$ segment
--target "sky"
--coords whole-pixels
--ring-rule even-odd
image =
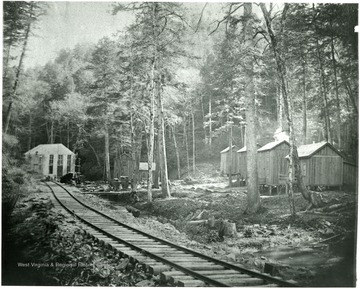
[[[24,63],[26,68],[32,67],[36,65],[43,65],[56,57],[56,53],[63,48],[72,48],[78,43],[90,42],[95,43],[105,36],[110,36],[120,30],[122,30],[133,21],[130,14],[123,12],[114,16],[110,13],[111,9],[111,2],[48,2],[47,15],[41,17],[34,32],[34,35],[29,40],[27,54]]]
[[[24,64],[25,68],[29,68],[38,65],[43,65],[52,60],[55,59],[58,51],[65,48],[72,48],[78,43],[95,43],[100,39],[106,36],[110,36],[119,31],[124,31],[125,28],[133,22],[134,16],[129,12],[122,12],[115,15],[111,15],[112,3],[103,1],[93,2],[57,1],[59,2],[46,2],[48,5],[47,14],[41,17],[37,23],[34,31],[34,35],[29,39],[28,48]],[[219,2],[207,5],[205,14],[209,17],[214,18],[221,19],[222,16]],[[199,17],[202,9],[206,3],[193,3],[189,2],[184,5],[192,10],[194,17]]]
[[[29,40],[27,52],[24,61],[25,68],[33,67],[38,65],[42,66],[48,62],[55,59],[58,51],[65,48],[73,48],[78,43],[95,43],[100,39],[106,36],[110,36],[119,31],[124,31],[126,27],[132,23],[134,19],[133,13],[127,12],[121,12],[116,15],[112,15],[112,2],[107,2],[103,1],[93,2],[60,1],[54,2],[46,2],[48,6],[46,15],[42,16],[37,23],[32,36]],[[221,8],[223,3],[219,2],[207,3],[202,22],[213,23],[214,29],[216,26],[216,20],[222,19],[224,11]],[[206,2],[185,2],[184,6],[192,11],[193,18],[198,19]],[[256,8],[253,13],[259,13]],[[211,19],[205,22],[204,18]]]

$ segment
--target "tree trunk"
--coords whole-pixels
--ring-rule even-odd
[[[134,152],[135,156],[134,157],[133,170],[132,187],[132,191],[136,191],[137,186],[139,177],[139,169],[141,154],[142,142],[143,132],[142,129],[139,133],[138,140],[139,141],[135,142],[135,148]]]
[[[151,91],[150,92],[150,111],[149,122],[150,120],[149,129],[148,152],[148,202],[152,202],[152,189],[153,179],[152,170],[154,150],[154,120],[156,88],[155,73],[157,68],[158,46],[157,40],[158,34],[157,28],[158,22],[158,3],[154,2],[152,5],[152,16],[151,14],[152,22],[152,37],[153,45],[152,66],[150,78]]]
[[[154,139],[154,154],[155,162],[154,179],[154,185],[153,183],[154,188],[159,188],[159,184],[160,166],[160,153],[161,155],[160,146],[161,148],[160,144],[159,131],[158,134]]]
[[[102,167],[99,156],[98,155],[96,151],[89,141],[87,142],[89,146],[93,152],[95,156],[97,163],[98,167],[100,168]]]
[[[71,121],[67,120],[67,147],[70,148],[70,122]]]
[[[211,149],[212,143],[212,105],[211,100],[212,102],[211,95],[209,95],[209,145]]]
[[[51,120],[50,135],[50,144],[54,144],[54,122],[55,121]]]
[[[177,178],[180,179],[181,179],[181,172],[180,159],[179,152],[177,144],[175,129],[175,124],[172,128],[173,138],[175,150],[176,157],[177,163]]]
[[[160,141],[159,142],[160,157],[161,173],[161,183],[162,195],[165,199],[171,196],[168,178],[167,163],[166,147],[165,138],[165,128],[164,117],[162,100],[161,93],[161,88],[159,88],[158,91],[158,99],[157,103],[158,107],[159,123],[159,132],[158,137]]]
[[[265,4],[261,2],[260,6],[264,16],[267,28],[268,34],[269,34],[276,63],[279,81],[281,85],[282,97],[283,95],[284,113],[287,120],[289,135],[290,149],[289,170],[289,184],[288,195],[291,214],[294,215],[296,214],[296,210],[295,206],[293,192],[294,194],[294,163],[297,163],[294,159],[297,154],[297,149],[295,145],[295,139],[291,111],[291,104],[289,100],[286,79],[286,74],[285,65],[281,56],[279,49],[277,45],[277,39],[272,29],[271,19],[270,14],[267,10]]]
[[[358,114],[358,107],[356,101],[356,94],[354,94],[352,89],[351,88],[349,83],[345,76],[344,77],[343,72],[341,75],[342,81],[348,96],[349,96],[349,100],[350,99],[354,109],[355,113]]]
[[[303,69],[303,98],[302,102],[303,116],[303,128],[302,126],[303,134],[303,144],[306,144],[307,142],[307,108],[306,89],[306,63],[304,58],[302,59]]]
[[[32,22],[30,20],[33,16],[33,8],[34,4],[32,3],[31,3],[29,15],[29,21],[25,34],[24,41],[20,58],[18,66],[16,70],[16,72],[14,84],[12,89],[12,93],[10,95],[10,101],[7,110],[6,118],[4,128],[4,133],[6,134],[8,130],[10,122],[11,116],[11,112],[14,98],[15,98],[17,91],[19,81],[20,77],[20,73],[22,68],[28,41],[29,35],[30,35],[31,25]]]
[[[59,123],[59,142],[62,143],[63,143],[62,132],[62,126],[60,122]],[[55,136],[55,140],[54,138],[55,143],[57,143],[56,140],[56,134]]]
[[[236,235],[236,225],[235,223],[231,223],[226,220],[222,222],[218,233],[220,238],[226,236],[231,237],[235,235]]]
[[[186,118],[184,118],[183,125],[184,134],[185,142],[186,151],[187,163],[187,173],[189,177],[190,171],[190,162],[189,153],[188,140],[186,126]]]
[[[28,144],[28,150],[32,149],[31,148],[32,138],[32,115],[30,111],[29,118],[29,129]]]
[[[232,125],[230,121],[229,123],[229,152],[228,163],[229,181],[229,187],[233,186],[232,185],[232,166],[233,158],[232,141]]]
[[[205,121],[204,103],[203,99],[203,95],[201,95],[200,99],[201,105],[201,109],[202,123],[203,125],[202,126],[204,134],[204,143],[206,143],[207,136],[206,135],[206,130],[204,125]]]
[[[131,150],[132,169],[131,176],[131,190],[134,191],[135,191],[137,186],[136,169],[136,150],[137,148],[135,144],[134,127],[133,117],[133,113],[131,111],[130,116],[130,132]]]
[[[286,68],[278,47],[277,39],[272,29],[270,13],[268,12],[264,3],[261,3],[260,6],[264,16],[268,32],[271,42],[277,68],[278,75],[281,85],[282,92],[283,96],[284,106],[284,110],[285,116],[287,120],[290,138],[289,171],[289,186],[288,193],[290,209],[292,215],[296,215],[296,211],[295,204],[293,195],[294,189],[294,181],[296,177],[297,185],[301,192],[303,197],[312,205],[316,206],[319,205],[315,201],[314,194],[311,192],[309,192],[304,184],[301,173],[300,164],[298,156],[297,148],[295,144],[295,135],[293,127],[292,116],[292,100],[288,94],[288,90],[286,80]],[[286,9],[289,4],[285,4],[284,10]]]
[[[192,169],[194,176],[196,172],[196,147],[195,131],[195,127],[194,112],[191,112],[192,124],[192,131],[193,147],[193,155],[192,157],[193,161],[192,166],[193,164],[193,169]]]
[[[324,108],[323,106],[324,116],[324,124],[325,140],[331,143],[332,143],[332,141],[330,129],[330,121],[328,103],[327,90],[326,83],[325,74],[322,56],[318,37],[317,36],[315,36],[316,46],[317,58],[319,66],[319,71],[321,94],[322,94],[323,102]],[[315,34],[316,35],[317,31],[317,26],[315,17],[314,15],[313,22],[314,26]],[[315,7],[313,3],[313,10],[315,10]]]
[[[244,58],[246,70],[248,74],[247,77],[247,84],[245,87],[245,91],[244,95],[246,95],[245,103],[246,111],[246,119],[247,127],[246,136],[247,158],[247,211],[250,213],[255,213],[260,207],[260,197],[258,187],[257,157],[256,132],[256,122],[255,93],[254,82],[253,55],[246,55]],[[244,3],[244,17],[247,21],[244,24],[245,46],[248,47],[253,47],[253,43],[252,36],[254,32],[253,26],[252,3]]]
[[[13,40],[11,39],[9,42],[9,46],[8,44],[5,60],[5,62],[3,66],[4,75],[4,79],[6,79],[7,74],[8,66],[10,55],[11,48]]]
[[[283,111],[283,103],[281,90],[281,86],[278,84],[276,85],[277,97],[277,101],[278,115],[277,120],[278,122],[278,126],[281,130],[282,131],[284,130],[284,126]]]
[[[110,163],[109,148],[109,130],[107,120],[105,122],[104,132],[105,144],[105,165],[106,179],[108,183],[109,185],[111,181]]]
[[[341,114],[340,105],[339,92],[339,88],[337,76],[337,69],[335,57],[334,44],[334,38],[332,35],[331,40],[331,49],[332,63],[334,75],[335,86],[336,106],[337,108],[336,113],[337,125],[336,123],[337,138],[338,148],[340,149],[342,148],[341,135],[341,117],[340,112]],[[330,21],[330,23],[332,27],[332,23]]]

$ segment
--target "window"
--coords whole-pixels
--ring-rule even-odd
[[[69,173],[71,169],[71,155],[68,155],[67,158],[67,173]]]
[[[60,177],[63,175],[63,155],[58,155],[57,168],[57,176]]]
[[[49,174],[53,174],[53,169],[54,155],[50,155],[49,158]]]
[[[56,165],[60,166],[63,166],[63,155],[58,155],[58,164]]]
[[[41,174],[42,170],[42,164],[43,158],[42,160],[43,156],[41,154],[39,157],[39,171]]]

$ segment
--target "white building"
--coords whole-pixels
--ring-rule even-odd
[[[32,171],[36,172],[43,175],[43,176],[60,177],[70,172],[75,173],[75,154],[65,146],[62,144],[42,144],[37,146],[25,153],[25,156]]]

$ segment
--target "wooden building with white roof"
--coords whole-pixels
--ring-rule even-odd
[[[289,144],[286,140],[277,141],[271,142],[258,149],[257,159],[258,169],[258,175],[259,185],[277,186],[281,183],[280,179],[280,175],[284,175],[288,174],[288,163],[285,157],[289,154],[290,148]]]
[[[43,176],[57,177],[59,178],[64,175],[71,172],[74,173],[75,171],[75,153],[62,144],[61,143],[57,144],[42,144],[37,146],[25,153],[25,157],[29,166],[30,166],[31,171],[41,174]]]
[[[230,147],[225,148],[225,149],[220,152],[220,173],[223,175],[228,175],[230,171],[230,164],[231,166],[231,174],[237,174],[238,172],[237,163],[238,159],[237,150],[239,150],[239,149],[236,145],[232,145],[232,153],[230,158]]]
[[[343,186],[343,158],[339,151],[329,143],[325,141],[322,142],[298,146],[298,152],[303,180],[305,185],[314,186]]]

